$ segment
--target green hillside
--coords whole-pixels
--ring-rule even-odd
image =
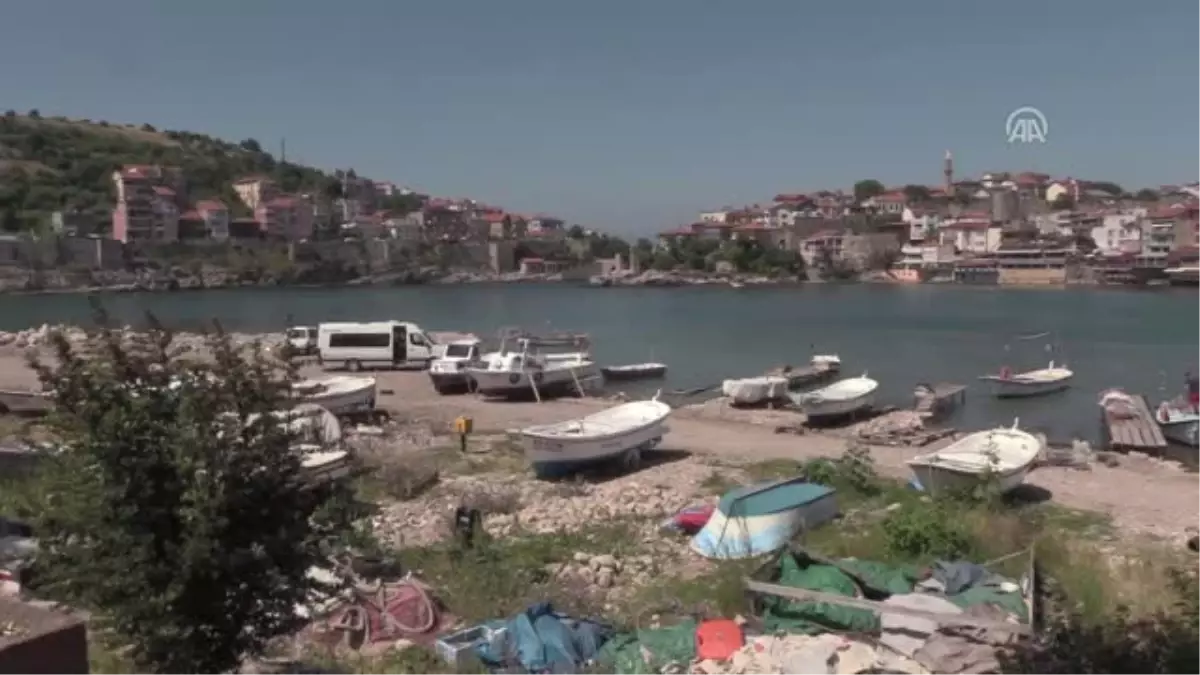
[[[180,131],[161,131],[148,124],[139,126],[97,121],[40,116],[36,110],[22,115],[10,110],[0,117],[0,229],[11,231],[33,230],[47,225],[53,210],[89,212],[106,217],[114,202],[111,173],[124,164],[153,164],[182,167],[186,175],[189,201],[217,197],[234,207],[236,216],[244,213],[230,186],[235,179],[255,173],[273,177],[285,192],[312,192],[335,196],[340,186],[334,176],[313,168],[278,161],[253,139],[233,143],[202,134]]]

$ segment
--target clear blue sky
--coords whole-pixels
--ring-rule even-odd
[[[545,210],[586,225],[624,232],[648,232],[686,220],[699,208],[766,200],[779,192],[848,187],[857,179],[874,176],[887,184],[938,183],[943,151],[953,150],[960,176],[989,170],[1028,169],[1137,186],[1196,180],[1198,136],[1197,4],[1193,1],[1042,0],[1037,2],[802,0],[610,0],[602,2],[555,0],[204,0],[8,0],[0,20],[0,90],[4,107],[210,133],[233,140],[252,137],[271,148],[286,136],[289,158],[328,168],[346,167],[444,196],[471,196],[520,211]],[[1023,104],[1038,107],[1050,120],[1046,145],[1009,145],[1003,128],[1007,113]]]

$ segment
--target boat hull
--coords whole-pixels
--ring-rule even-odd
[[[324,393],[300,397],[302,402],[321,406],[336,416],[362,415],[374,412],[376,405],[376,387],[373,385],[352,391]]]
[[[1200,444],[1200,420],[1194,418],[1192,419],[1169,422],[1158,422],[1164,437],[1171,441],[1195,448]]]
[[[543,479],[561,477],[599,465],[619,461],[634,469],[641,460],[641,452],[655,448],[669,430],[663,420],[604,439],[572,439],[550,438],[523,432],[522,439],[526,455],[532,466],[537,477]]]
[[[922,487],[927,493],[936,495],[941,492],[957,492],[969,490],[981,484],[984,478],[984,474],[972,472],[955,471],[944,467],[927,465],[910,465],[910,469]],[[1009,492],[1022,484],[1032,467],[1032,464],[1006,472],[997,472],[989,475],[996,482],[996,487],[1002,493]]]
[[[579,394],[577,382],[582,385],[582,380],[596,376],[595,367],[588,363],[572,369],[564,368],[552,368],[541,370],[524,370],[520,371],[500,370],[468,369],[467,375],[475,381],[476,392],[486,397],[514,400],[530,400],[538,398],[549,398]],[[534,393],[533,384],[537,385],[537,394]]]
[[[835,493],[831,491],[820,498],[789,508],[764,514],[744,515],[737,512],[727,513],[721,508],[715,509],[706,524],[692,539],[690,547],[701,556],[712,559],[743,559],[771,553],[784,547],[803,529],[813,529],[836,517],[838,510]]]
[[[629,381],[634,380],[660,378],[665,376],[668,367],[664,366],[660,366],[634,369],[606,368],[601,368],[601,373],[606,381]]]
[[[876,398],[875,391],[851,399],[837,400],[826,399],[819,401],[807,401],[800,404],[801,409],[811,421],[827,420],[844,417],[866,410],[874,406]]]
[[[1025,382],[1017,380],[996,378],[987,378],[992,395],[998,398],[1024,398],[1051,394],[1063,391],[1069,388],[1074,376],[1050,382]]]

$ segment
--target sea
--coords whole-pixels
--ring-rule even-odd
[[[880,382],[880,404],[908,407],[917,383],[952,382],[969,385],[965,404],[945,422],[962,430],[1014,423],[1044,432],[1052,441],[1100,440],[1099,392],[1112,386],[1147,395],[1152,405],[1183,392],[1185,372],[1196,370],[1200,344],[1197,290],[1026,289],[938,285],[816,284],[797,287],[591,288],[566,283],[378,287],[235,289],[165,293],[100,294],[95,296],[115,321],[142,325],[148,311],[173,328],[194,329],[217,322],[230,331],[279,331],[291,324],[392,319],[416,322],[428,331],[453,330],[488,336],[505,327],[588,333],[595,358],[603,365],[658,361],[670,366],[666,381],[620,385],[630,395],[648,394],[655,389],[693,389],[717,384],[724,379],[757,375],[777,365],[805,365],[813,354],[838,354],[846,374],[866,373]],[[0,330],[12,331],[48,323],[89,323],[93,313],[88,297],[80,294],[0,295]],[[1076,371],[1073,388],[1058,394],[1026,400],[997,400],[989,396],[977,377],[1006,366],[1015,371],[1041,367],[1053,360]]]

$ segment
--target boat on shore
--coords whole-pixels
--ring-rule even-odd
[[[864,374],[858,377],[846,378],[827,386],[808,393],[791,395],[791,399],[806,415],[810,423],[851,415],[869,409],[874,405],[876,393],[879,386],[878,382]]]
[[[768,402],[786,399],[790,383],[787,377],[779,376],[760,376],[756,377],[724,380],[722,384],[722,395],[730,399],[731,404],[745,406],[760,405]]]
[[[484,355],[482,363],[464,368],[473,383],[477,393],[486,397],[514,400],[539,400],[567,395],[581,394],[586,385],[600,376],[596,364],[583,352],[549,354],[541,352],[545,343],[535,338],[517,338],[517,350],[507,351],[507,340],[502,345],[500,351]],[[553,347],[559,343],[549,342]]]
[[[1155,413],[1155,419],[1167,440],[1194,448],[1200,447],[1200,415],[1197,410],[1185,401],[1178,400],[1161,402]]]
[[[1074,372],[1066,367],[1051,361],[1047,367],[1018,373],[1010,373],[1007,368],[1002,368],[997,374],[981,375],[979,379],[989,383],[994,396],[1000,398],[1022,398],[1049,394],[1065,390],[1069,387],[1074,376]]]
[[[719,559],[742,559],[770,553],[784,547],[801,529],[813,529],[836,517],[838,510],[835,491],[827,486],[806,482],[802,476],[735,488],[723,496],[703,527],[692,539],[691,549],[703,557]]]
[[[665,376],[668,368],[666,364],[655,362],[601,367],[600,371],[606,381],[624,381],[646,379],[661,378]]]
[[[350,376],[336,376],[327,378],[304,380],[292,384],[293,395],[299,402],[317,404],[336,416],[359,415],[372,413],[375,409],[377,396],[377,383],[373,377]]]
[[[790,365],[784,365],[767,371],[764,375],[774,377],[783,377],[787,379],[789,388],[793,389],[807,386],[833,377],[840,371],[841,365],[840,358],[836,355],[816,355],[812,357],[809,364],[795,369]]]
[[[665,423],[671,411],[670,406],[660,401],[657,394],[651,400],[625,403],[581,418],[550,424],[531,426],[520,431],[526,454],[537,476],[547,478],[565,475],[599,463],[621,461],[628,469],[636,468],[640,462],[642,452],[658,445],[669,430]]]
[[[1021,485],[1045,446],[1041,438],[1018,428],[1018,420],[1009,428],[999,428],[972,433],[937,451],[916,456],[907,463],[921,486],[928,492],[969,489],[989,478],[996,480],[1002,494]]]
[[[429,372],[431,382],[438,393],[444,395],[468,393],[473,387],[473,383],[465,368],[482,363],[481,342],[478,338],[468,338],[447,343],[441,356],[431,362]]]

